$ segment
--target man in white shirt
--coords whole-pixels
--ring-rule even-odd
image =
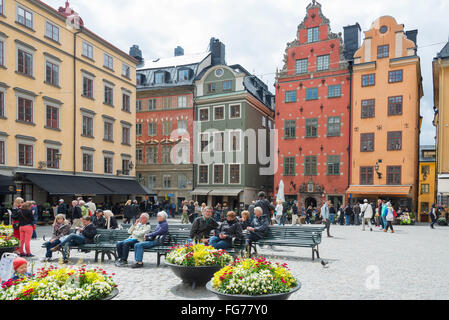
[[[95,203],[94,204],[92,198],[88,198],[88,202],[86,204],[87,208],[88,207],[92,214],[93,215],[95,214],[97,209]]]
[[[364,202],[364,204],[360,206],[361,211],[360,216],[361,214],[362,222],[362,230],[365,231],[365,223],[367,222],[371,232],[372,231],[373,231],[371,223],[371,220],[373,216],[373,212],[371,204],[370,205],[367,199],[365,199]]]

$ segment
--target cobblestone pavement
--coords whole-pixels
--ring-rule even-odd
[[[395,226],[396,234],[386,233],[376,230],[363,232],[359,226],[337,226],[331,225],[331,233],[335,238],[327,238],[323,233],[323,240],[319,249],[321,258],[328,263],[327,268],[323,267],[319,258],[312,262],[310,249],[298,248],[264,247],[260,252],[267,258],[288,264],[292,271],[302,283],[302,288],[290,299],[363,299],[367,300],[380,299],[449,299],[447,280],[449,276],[449,227],[437,227],[433,231],[428,225],[410,226]],[[144,269],[119,268],[107,259],[102,263],[94,264],[94,253],[85,254],[72,250],[71,263],[76,264],[81,258],[83,264],[101,266],[110,273],[116,273],[115,277],[120,293],[116,298],[124,300],[145,299],[159,300],[196,299],[217,299],[202,287],[192,291],[190,286],[182,283],[167,266],[156,267],[156,254],[144,254]],[[50,235],[51,227],[38,227],[38,239],[32,241],[32,252],[35,256],[35,268],[45,265],[41,260],[46,252],[41,247],[43,235]],[[128,261],[133,262],[133,252]],[[57,265],[59,255],[54,257]]]

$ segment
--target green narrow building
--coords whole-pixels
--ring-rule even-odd
[[[248,207],[260,191],[264,191],[269,195],[273,195],[273,175],[277,165],[277,154],[275,154],[274,105],[274,95],[270,93],[266,84],[239,65],[227,66],[223,59],[214,63],[197,76],[195,83],[194,146],[194,189],[191,194],[200,204],[204,202],[210,206],[226,203],[230,210],[241,210]]]

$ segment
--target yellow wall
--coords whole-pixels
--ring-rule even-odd
[[[3,169],[18,167],[17,134],[33,137],[37,139],[34,143],[34,169],[37,169],[39,161],[46,161],[46,146],[43,140],[51,140],[63,143],[59,150],[62,155],[60,172],[72,172],[74,168],[73,154],[74,150],[74,57],[73,59],[75,29],[68,27],[65,22],[65,18],[35,0],[23,0],[17,1],[5,0],[5,9],[4,16],[0,15],[0,31],[6,35],[5,68],[0,68],[0,81],[8,86],[6,90],[6,119],[0,119],[0,131],[8,134],[7,138],[0,136],[0,140],[5,138],[7,162]],[[131,155],[135,164],[135,110],[136,82],[135,75],[136,61],[124,53],[108,44],[103,40],[86,29],[81,29],[76,42],[76,83],[75,96],[77,100],[76,107],[76,134],[75,138],[76,172],[82,172],[82,146],[94,148],[94,174],[104,174],[103,150],[115,151],[113,174],[121,167],[122,153]],[[13,88],[21,88],[36,94],[34,106],[34,126],[16,122],[17,116],[16,90]],[[25,43],[33,47],[33,79],[16,73],[17,40]],[[44,97],[49,97],[63,102],[60,108],[60,131],[44,128],[46,115]],[[45,83],[45,52],[61,60],[59,64],[60,76],[60,88]],[[81,137],[82,121],[80,107],[95,111],[94,124],[94,139]],[[95,75],[94,86],[94,100],[82,98],[82,69]],[[16,4],[22,5],[33,12],[33,30],[16,22]],[[114,143],[103,141],[103,114],[115,118],[114,127]],[[104,90],[103,78],[114,83],[114,107],[103,104]],[[59,26],[59,43],[45,37],[45,24],[47,20]],[[131,123],[131,146],[121,145],[121,120]],[[87,40],[94,48],[94,62],[82,56],[82,39]],[[122,111],[122,87],[131,92],[130,113]],[[103,66],[105,52],[114,57],[114,70],[110,71]],[[130,80],[122,76],[122,61],[131,67]],[[135,176],[135,170],[131,170],[131,175]],[[22,170],[29,170],[28,166]]]
[[[434,77],[434,93],[435,91],[434,104],[439,110],[437,118],[436,116],[437,134],[437,138],[438,142],[437,147],[437,152],[438,174],[449,174],[449,148],[447,147],[449,144],[449,59],[439,59],[433,61]]]
[[[435,187],[436,162],[420,162],[419,167],[420,168],[419,175],[419,189],[418,206],[419,210],[418,213],[420,214],[424,213],[428,214],[428,210],[427,212],[421,210],[421,203],[428,203],[430,208],[435,202]],[[430,170],[430,173],[426,175],[426,179],[424,181],[424,176],[422,173],[422,166],[429,166]],[[429,193],[422,193],[422,184],[429,184]],[[418,216],[419,221],[421,221],[421,215]],[[423,216],[426,217],[428,216]]]
[[[379,171],[383,174],[380,180],[374,171],[374,185],[387,185],[387,166],[402,166],[401,185],[412,185],[411,195],[415,195],[417,183],[420,101],[422,94],[420,66],[420,61],[414,52],[414,43],[406,38],[403,29],[403,25],[398,25],[393,17],[384,16],[376,20],[369,31],[365,32],[365,39],[361,48],[356,52],[353,79],[353,103],[351,185],[360,185],[360,167],[369,166],[374,167],[378,159],[383,159]],[[402,131],[402,151],[387,151],[387,135],[388,131]],[[388,116],[388,97],[403,95],[403,115]],[[375,99],[375,118],[361,119],[361,100]],[[361,133],[374,133],[374,152],[360,152]],[[388,83],[389,71],[403,69],[403,81],[398,83]],[[362,75],[375,73],[375,86],[362,87]],[[389,45],[389,57],[378,59],[377,54],[378,45]],[[379,30],[381,26],[388,26],[388,31],[382,35]],[[413,202],[416,209],[416,195]]]

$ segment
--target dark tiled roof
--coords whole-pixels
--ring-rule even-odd
[[[427,158],[423,156],[423,152],[426,151],[436,151],[436,149],[435,145],[421,145],[419,151],[419,161],[422,162],[434,162],[436,161],[436,157],[433,157]]]
[[[443,58],[441,59],[449,58],[449,42],[448,42],[439,53],[438,53],[436,58]]]

